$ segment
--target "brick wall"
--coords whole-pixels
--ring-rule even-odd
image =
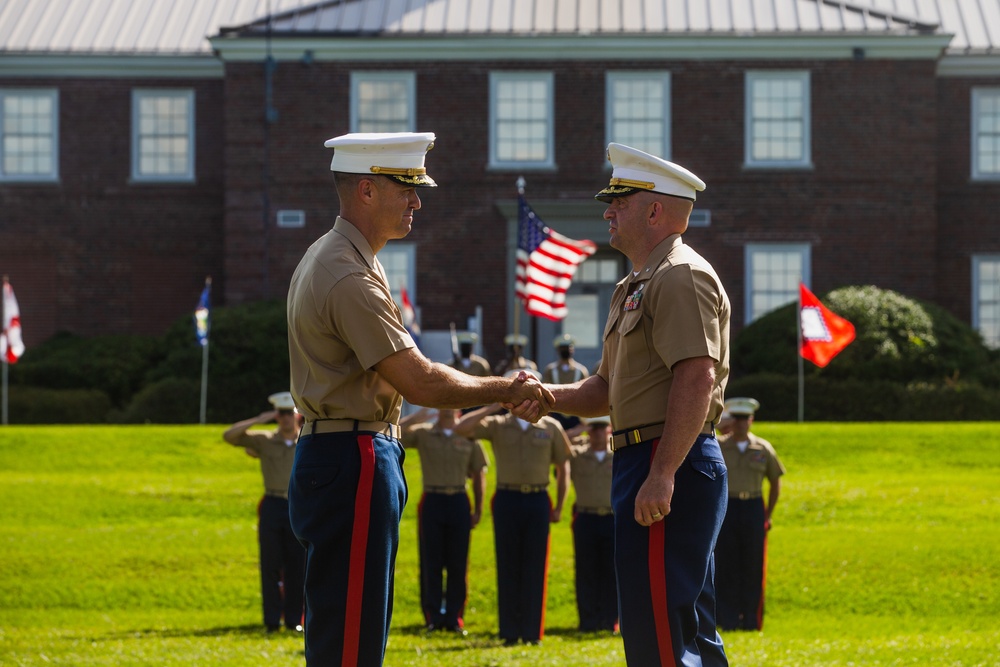
[[[0,271],[9,274],[20,304],[26,345],[35,345],[61,330],[86,335],[114,333],[162,333],[175,318],[194,310],[205,276],[212,273],[219,288],[225,287],[222,271],[222,84],[218,81],[53,79],[28,81],[0,79],[0,87],[38,87],[59,89],[59,182],[50,184],[0,184]],[[196,96],[196,182],[192,184],[131,184],[131,94],[133,87],[193,88]]]

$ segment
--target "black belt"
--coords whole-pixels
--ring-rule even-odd
[[[396,424],[380,421],[362,421],[350,419],[319,419],[306,422],[302,429],[302,435],[342,432],[370,432],[383,434],[398,439],[401,433],[400,427]]]
[[[664,423],[646,425],[634,428],[620,430],[613,433],[611,447],[612,451],[616,451],[625,447],[655,439],[661,436],[663,432]],[[710,434],[714,433],[714,424],[710,422],[702,430],[701,434]]]
[[[466,487],[464,486],[424,486],[424,493],[432,493],[450,495],[462,494],[466,493]]]
[[[516,491],[522,493],[530,493],[543,492],[547,490],[548,486],[547,484],[536,485],[528,484],[504,484],[498,483],[496,487],[499,490]]]
[[[610,508],[600,507],[593,508],[589,507],[576,507],[575,510],[577,513],[597,515],[600,516],[605,516],[612,515],[614,511]]]

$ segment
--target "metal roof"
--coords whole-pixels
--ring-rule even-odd
[[[431,0],[329,0],[321,3],[298,0],[0,0],[0,54],[195,55],[211,55],[210,38],[220,33],[254,35],[269,29],[271,34],[314,35],[322,34],[435,35],[630,35],[766,35],[853,34],[876,35],[954,34],[947,51],[951,55],[1000,55],[1000,0]]]

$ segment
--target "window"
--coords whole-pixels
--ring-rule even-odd
[[[350,128],[352,132],[413,132],[416,126],[415,111],[415,75],[411,72],[351,72]]]
[[[1000,255],[973,257],[973,296],[972,300],[973,312],[973,327],[979,331],[987,345],[995,349],[1000,348]]]
[[[810,140],[810,76],[808,72],[758,72],[746,73],[745,152],[746,165],[752,167],[811,167]]]
[[[0,89],[0,181],[55,181],[58,177],[58,94],[56,90],[44,89]]]
[[[973,89],[972,94],[972,178],[977,179],[1000,179],[1000,89]]]
[[[552,73],[503,73],[493,72],[490,77],[490,166],[506,168],[554,168],[553,79]]]
[[[190,90],[133,90],[133,142],[132,179],[139,181],[164,181],[177,182],[194,180],[194,92]]]
[[[800,282],[808,284],[810,275],[810,249],[808,245],[792,244],[748,244],[745,251],[746,281],[745,322],[750,323],[773,310],[798,299]]]
[[[607,143],[613,142],[622,143],[665,159],[670,158],[670,76],[667,72],[629,73],[608,72],[606,78],[606,127]]]
[[[398,306],[402,308],[401,290],[405,287],[411,302],[417,308],[416,291],[415,261],[416,247],[415,243],[394,242],[382,248],[378,254],[378,258],[386,272],[392,296]]]

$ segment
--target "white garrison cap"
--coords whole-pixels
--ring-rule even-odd
[[[613,166],[612,177],[608,186],[595,195],[596,199],[609,203],[616,197],[627,196],[643,190],[692,200],[696,200],[696,192],[703,191],[707,185],[698,176],[681,166],[628,146],[616,143],[610,143],[607,150],[608,158]]]
[[[760,404],[756,399],[745,397],[727,399],[725,402],[725,410],[734,416],[752,416],[760,408]]]
[[[268,397],[268,401],[273,405],[275,409],[282,410],[290,410],[295,409],[294,401],[290,392],[281,392],[273,394]]]
[[[520,334],[516,334],[512,333],[505,336],[504,341],[505,345],[510,346],[516,345],[523,348],[527,344],[528,340],[527,336]]]
[[[327,140],[324,145],[335,150],[331,165],[331,171],[360,174],[378,174],[387,176],[405,185],[428,187],[436,187],[436,182],[426,174],[424,163],[426,153],[434,146],[435,134],[430,132],[417,133],[355,133],[343,135]]]

